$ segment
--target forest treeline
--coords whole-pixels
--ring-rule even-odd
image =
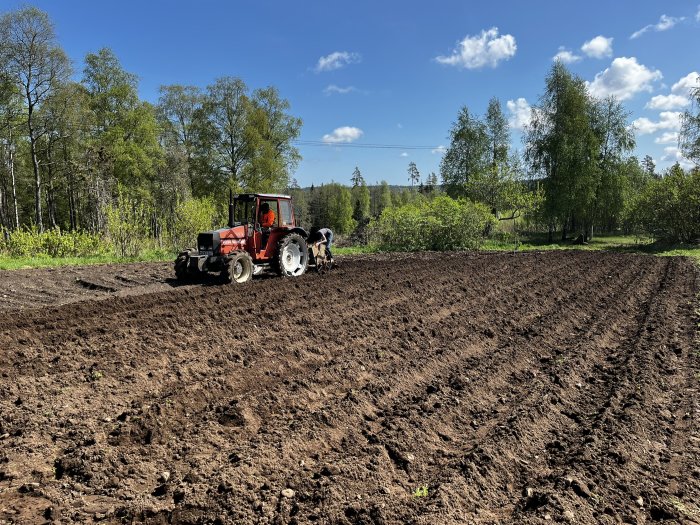
[[[449,143],[437,174],[422,175],[415,163],[408,164],[405,188],[391,187],[385,182],[368,186],[358,166],[352,174],[334,174],[341,181],[299,188],[293,177],[301,157],[295,144],[301,133],[302,121],[275,87],[251,88],[242,79],[223,75],[207,86],[163,85],[155,105],[138,98],[138,76],[123,69],[118,57],[107,47],[86,55],[79,66],[72,63],[61,48],[48,15],[33,6],[4,13],[0,19],[0,226],[4,235],[0,248],[15,254],[21,249],[56,254],[89,252],[104,239],[120,255],[136,255],[148,245],[174,250],[187,245],[195,232],[223,224],[229,188],[235,192],[291,192],[298,218],[303,226],[324,225],[361,242],[373,241],[391,249],[409,248],[400,243],[398,224],[415,224],[414,234],[401,227],[406,239],[429,232],[455,241],[436,241],[429,246],[469,247],[496,229],[497,223],[510,220],[524,228],[585,239],[597,232],[644,232],[660,237],[691,242],[700,237],[700,175],[677,164],[659,174],[651,157],[634,158],[635,138],[626,109],[615,97],[599,100],[589,94],[584,81],[556,62],[545,80],[545,88],[525,131],[523,152],[512,151],[509,125],[497,99],[491,100],[483,117],[463,106],[449,132]],[[692,91],[693,107],[683,114],[680,145],[687,159],[700,162],[700,89]],[[60,232],[73,232],[70,241]]]

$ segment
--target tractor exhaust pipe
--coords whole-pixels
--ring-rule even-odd
[[[233,193],[231,188],[229,191],[229,196],[228,215],[229,219],[228,220],[228,225],[231,229],[234,225],[234,212]]]

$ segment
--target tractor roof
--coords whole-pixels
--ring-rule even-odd
[[[246,194],[238,194],[234,196],[237,198],[249,199],[251,200],[257,197],[268,198],[276,198],[291,199],[290,195],[276,194],[254,193],[248,193]]]

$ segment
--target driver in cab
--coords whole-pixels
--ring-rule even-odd
[[[270,208],[269,204],[265,202],[261,204],[260,209],[260,214],[259,221],[262,228],[262,237],[261,241],[262,247],[265,247],[270,234],[270,228],[274,226],[275,222],[275,215],[274,211]]]
[[[260,223],[263,228],[270,228],[274,225],[275,221],[275,213],[270,208],[269,203],[262,203],[260,209]]]

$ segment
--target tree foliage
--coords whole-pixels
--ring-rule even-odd
[[[552,224],[561,224],[564,238],[568,227],[573,227],[573,222],[586,216],[594,200],[596,187],[596,163],[598,140],[593,130],[591,104],[584,81],[570,74],[561,62],[556,62],[546,81],[546,90],[533,114],[531,123],[527,130],[527,157],[534,171],[540,174],[544,179],[545,202],[544,207],[546,218]]]
[[[440,169],[444,186],[448,195],[454,197],[465,196],[466,185],[473,174],[483,172],[489,164],[489,139],[486,126],[480,119],[469,113],[469,109],[465,106],[460,109],[457,119],[450,131],[450,144],[441,161]]]
[[[4,73],[18,88],[23,98],[24,106],[24,115],[34,178],[34,199],[35,211],[34,220],[39,230],[43,231],[42,184],[37,147],[37,142],[46,131],[37,123],[35,114],[47,98],[68,76],[70,71],[70,63],[66,55],[56,42],[54,27],[46,13],[34,7],[29,6],[5,14],[0,20],[0,64]]]
[[[636,200],[632,213],[633,220],[646,232],[658,239],[691,243],[698,242],[700,238],[700,170],[696,169],[688,173],[683,170],[677,162],[671,167],[663,178],[651,180],[646,186]]]
[[[416,162],[410,162],[407,170],[409,178],[412,188],[420,182],[420,173],[415,163]]]
[[[485,125],[489,151],[488,152],[490,166],[492,170],[501,168],[507,163],[509,150],[510,134],[507,120],[503,114],[500,102],[497,98],[492,98],[489,102],[485,118]]]
[[[618,215],[623,207],[620,169],[624,166],[624,155],[634,147],[634,137],[627,124],[628,114],[619,102],[612,98],[597,100],[590,96],[583,80],[571,74],[559,60],[554,65],[546,80],[545,92],[533,112],[533,117],[526,131],[526,158],[533,172],[543,179],[544,185],[543,215],[551,231],[557,226],[561,227],[563,239],[571,231],[582,233],[585,238],[591,235],[595,222],[609,222],[611,215]]]
[[[685,157],[693,161],[696,165],[700,165],[700,85],[691,89],[692,109],[684,111],[681,120],[681,129],[679,135],[679,142],[681,150]],[[700,84],[700,77],[698,81]]]

